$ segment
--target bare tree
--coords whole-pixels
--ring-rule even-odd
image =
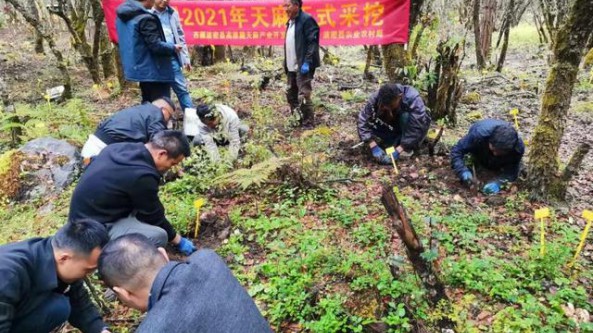
[[[62,96],[69,99],[72,95],[71,80],[62,52],[57,47],[52,35],[45,24],[44,24],[31,13],[17,0],[5,0],[6,2],[11,4],[47,43],[57,62],[57,66],[62,76],[64,88],[64,92]]]
[[[548,76],[538,123],[535,129],[529,154],[528,181],[532,191],[532,197],[539,199],[564,199],[568,183],[572,177],[577,172],[584,157],[590,149],[590,142],[582,142],[570,160],[567,167],[560,174],[559,169],[558,152],[566,123],[574,85],[576,81],[580,63],[583,56],[588,42],[593,34],[593,20],[589,17],[593,10],[593,0],[576,0],[571,8],[569,17],[554,35],[554,58],[551,70]]]

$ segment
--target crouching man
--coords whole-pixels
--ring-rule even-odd
[[[425,138],[431,123],[431,119],[417,90],[410,86],[395,84],[385,84],[374,94],[370,97],[364,109],[358,115],[358,131],[360,139],[368,145],[375,160],[380,164],[391,164],[391,157],[386,154],[385,149],[393,147],[395,151],[391,154],[396,161],[404,150],[409,152],[417,148]]]
[[[57,328],[67,321],[84,333],[108,333],[107,327],[90,298],[83,284],[83,278],[95,271],[101,250],[110,238],[105,226],[98,222],[86,219],[67,223],[54,236],[46,238],[35,238],[15,243],[0,246],[0,332],[11,333],[47,333]]]
[[[483,192],[487,194],[495,194],[499,192],[503,183],[515,181],[519,175],[521,160],[525,150],[523,141],[510,123],[500,120],[490,119],[486,119],[474,123],[470,128],[468,133],[452,148],[450,156],[452,167],[462,182],[467,185],[471,184],[475,176],[466,165],[464,161],[464,156],[468,154],[472,156],[474,164],[497,173],[496,177],[484,186]]]
[[[197,117],[187,126],[184,125],[185,135],[192,136],[194,145],[203,145],[209,156],[212,161],[216,162],[220,161],[220,155],[218,146],[224,146],[228,145],[229,153],[229,158],[231,162],[235,161],[238,157],[242,142],[244,142],[249,130],[248,126],[241,122],[236,112],[231,108],[222,104],[199,104],[195,110]],[[193,110],[189,109],[187,113],[188,119],[192,117],[190,114]]]
[[[99,260],[99,274],[106,284],[113,289],[120,300],[128,306],[147,313],[136,332],[179,332],[206,333],[221,332],[262,333],[271,332],[269,325],[260,313],[252,299],[236,279],[219,256],[210,250],[200,250],[189,257],[187,262],[170,262],[164,249],[155,247],[146,237],[138,234],[129,234],[116,239],[106,246]]]

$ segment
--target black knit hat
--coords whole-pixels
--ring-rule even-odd
[[[493,131],[489,139],[489,143],[496,149],[504,151],[510,151],[514,149],[517,144],[519,139],[516,131],[511,124],[498,125]]]
[[[213,119],[217,117],[217,110],[215,106],[216,105],[208,104],[201,104],[197,106],[196,111],[197,114],[200,119]]]

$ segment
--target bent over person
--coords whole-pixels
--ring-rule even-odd
[[[91,220],[79,220],[66,223],[54,236],[46,238],[35,238],[15,243],[0,246],[0,332],[21,333],[47,333],[68,322],[85,333],[108,333],[107,327],[90,298],[83,283],[83,278],[90,274],[96,269],[99,256],[103,247],[109,240],[107,231],[101,223]]]
[[[107,145],[120,142],[136,142],[147,143],[154,134],[167,129],[167,124],[174,116],[175,110],[175,106],[170,98],[164,97],[152,102],[133,106],[120,111],[101,122],[94,133],[89,135],[89,138],[83,147],[81,154],[87,165],[89,158],[98,155]]]
[[[426,110],[424,103],[417,90],[410,86],[397,84],[387,84],[381,87],[379,91],[371,95],[365,107],[358,115],[358,132],[360,139],[368,145],[375,160],[381,164],[391,164],[391,158],[386,154],[385,149],[391,147],[396,148],[392,154],[394,159],[398,161],[400,154],[404,151],[411,151],[417,148],[425,138],[431,123],[431,119]]]
[[[249,131],[249,127],[241,122],[236,112],[231,108],[222,104],[199,104],[196,110],[197,118],[197,132],[193,139],[193,143],[197,145],[204,145],[212,161],[216,162],[220,160],[220,156],[218,146],[229,145],[229,157],[231,161],[237,160],[242,142]]]
[[[302,10],[302,0],[285,0],[283,5],[289,19],[286,25],[286,27],[284,69],[288,79],[287,95],[287,99],[292,113],[296,113],[301,125],[305,127],[310,127],[314,126],[314,114],[313,105],[311,97],[312,93],[312,83],[316,68],[320,66],[319,45],[319,36],[320,30],[318,24],[312,16]]]
[[[164,246],[169,242],[173,243],[183,254],[190,255],[196,249],[191,241],[179,235],[165,216],[165,210],[158,196],[158,187],[163,174],[190,154],[190,146],[184,134],[178,131],[165,130],[154,135],[148,143],[116,143],[108,146],[92,160],[83,174],[73,193],[70,206],[69,219],[91,218],[106,225],[112,239],[128,233],[142,233],[158,246]]]
[[[186,262],[169,261],[166,252],[163,248],[157,248],[146,238],[137,234],[130,234],[119,238],[109,243],[99,260],[99,272],[102,279],[116,294],[121,301],[128,306],[147,313],[136,332],[141,333],[168,332],[217,333],[215,332],[267,333],[272,332],[267,322],[262,316],[251,298],[217,254],[210,250],[200,250],[189,257]]]
[[[452,148],[450,156],[452,167],[462,182],[469,185],[473,180],[475,176],[466,165],[464,161],[464,156],[471,155],[476,166],[496,172],[498,174],[496,178],[488,182],[483,188],[483,192],[487,194],[494,194],[498,193],[505,182],[511,182],[517,179],[520,171],[521,159],[524,154],[525,148],[523,141],[517,132],[511,124],[505,121],[493,119],[487,119],[476,122],[472,125],[466,135]]]

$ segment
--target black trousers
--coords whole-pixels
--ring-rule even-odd
[[[140,86],[142,97],[142,103],[151,102],[164,96],[170,98],[171,96],[171,84],[168,82],[140,82]]]

